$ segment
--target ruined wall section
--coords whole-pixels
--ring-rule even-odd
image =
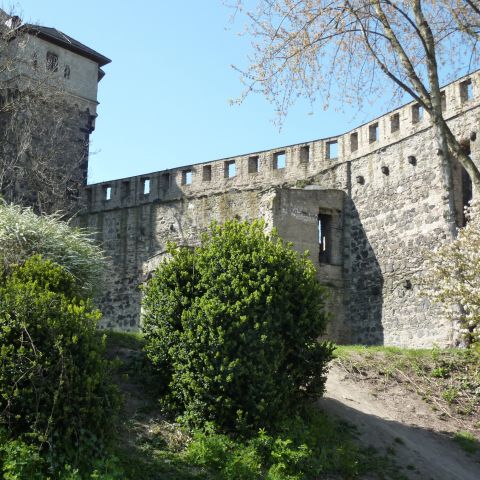
[[[227,193],[193,197],[180,197],[174,200],[163,202],[149,202],[125,208],[115,207],[80,217],[79,222],[81,226],[90,228],[98,232],[98,238],[111,262],[111,267],[107,273],[105,295],[100,300],[100,306],[103,313],[102,327],[127,331],[137,330],[139,325],[141,292],[139,287],[146,279],[146,275],[152,271],[164,257],[168,240],[183,245],[197,245],[202,232],[215,220],[222,222],[229,218],[253,219],[262,216],[271,227],[271,210],[275,191],[267,190],[232,191]]]
[[[115,308],[106,315],[105,326],[134,330],[138,321],[139,295],[134,284],[138,284],[146,266],[148,271],[161,256],[167,239],[196,244],[200,231],[214,219],[267,217],[270,223],[279,226],[285,236],[296,236],[299,246],[306,243],[299,232],[283,222],[292,218],[296,221],[303,215],[297,209],[299,198],[275,197],[271,187],[317,188],[344,192],[342,223],[342,262],[337,267],[337,305],[341,305],[333,329],[335,339],[347,343],[378,343],[416,347],[451,344],[454,336],[453,328],[427,301],[419,296],[419,282],[424,260],[424,253],[452,235],[449,197],[452,193],[445,184],[442,163],[428,120],[415,103],[411,103],[341,136],[109,182],[89,186],[87,191],[89,207],[84,223],[97,229],[118,271],[112,275],[111,299]],[[479,125],[480,77],[477,73],[445,87],[445,114],[458,137],[469,141],[472,157],[477,161],[480,140],[474,139]],[[308,220],[312,225],[319,205],[314,201],[309,207]],[[320,274],[335,270],[318,264]]]
[[[435,343],[444,346],[454,344],[456,335],[455,326],[439,314],[438,309],[420,295],[420,284],[424,266],[424,256],[443,241],[452,238],[452,226],[464,206],[461,179],[461,166],[454,168],[454,188],[450,189],[445,180],[442,155],[439,151],[430,127],[416,130],[400,141],[384,144],[380,135],[377,149],[353,158],[335,167],[319,173],[315,179],[316,183],[348,192],[345,207],[344,268],[346,321],[343,333],[351,343],[399,345],[409,347],[426,347]],[[474,77],[471,99],[462,99],[462,81],[449,86],[446,92],[451,104],[447,104],[446,112],[449,116],[449,125],[463,144],[468,145],[472,159],[479,164],[479,142],[476,137],[480,123],[480,111],[478,107],[479,90],[478,77]],[[401,111],[400,119],[405,119],[405,129],[408,133],[412,128],[411,118],[406,115],[412,109],[408,106]],[[386,132],[383,141],[387,139],[391,114],[377,122],[383,126],[380,131]],[[450,196],[453,196],[457,211],[450,212]],[[358,131],[363,139],[369,128],[367,124]]]

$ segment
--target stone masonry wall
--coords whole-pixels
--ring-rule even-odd
[[[113,262],[109,288],[102,303],[105,316],[104,327],[136,330],[139,323],[139,283],[161,258],[169,239],[194,246],[201,231],[213,220],[223,221],[228,218],[266,218],[268,226],[277,226],[283,236],[297,244],[299,250],[308,247],[317,266],[320,279],[329,283],[332,290],[333,317],[330,332],[336,341],[422,347],[436,343],[444,346],[455,341],[455,328],[439,315],[437,310],[419,295],[419,276],[422,272],[424,253],[452,236],[452,222],[455,212],[450,212],[451,195],[458,210],[462,208],[462,182],[456,180],[453,191],[445,184],[442,163],[428,120],[412,102],[341,136],[109,182],[89,186],[86,194],[90,210],[79,220],[83,225],[95,228]],[[458,138],[468,143],[474,161],[479,160],[476,136],[480,120],[480,74],[476,73],[445,87],[446,115]],[[326,264],[318,261],[318,214],[330,215],[334,226],[333,260]]]

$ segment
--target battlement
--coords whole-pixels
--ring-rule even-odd
[[[355,160],[399,142],[431,127],[428,116],[416,102],[411,102],[403,106],[341,135],[213,161],[189,165],[142,175],[89,185],[86,190],[88,208],[90,212],[102,211],[139,205],[146,203],[165,202],[177,200],[183,196],[199,196],[234,190],[242,190],[290,184],[301,186],[307,179],[322,171],[333,168],[342,163]],[[452,119],[461,114],[480,105],[480,72],[478,71],[442,88],[445,119]],[[406,152],[407,157],[416,152]]]

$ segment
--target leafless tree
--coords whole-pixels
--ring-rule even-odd
[[[451,185],[451,168],[453,159],[457,159],[467,171],[477,189],[480,189],[480,172],[449,127],[442,112],[441,73],[446,71],[453,76],[474,68],[478,63],[476,36],[478,32],[478,0],[406,0],[402,1],[388,0],[256,0],[254,9],[246,10],[248,21],[247,31],[252,39],[253,51],[249,68],[241,72],[246,88],[244,96],[253,91],[260,91],[274,104],[280,117],[284,115],[299,94],[314,102],[318,94],[326,107],[332,95],[336,95],[347,101],[362,104],[365,95],[382,93],[391,85],[394,94],[408,94],[428,112],[444,161],[445,180]],[[236,5],[237,11],[244,11],[244,3],[240,0]]]
[[[15,17],[0,14],[0,196],[7,202],[31,206],[39,213],[61,212],[66,216],[71,216],[81,208],[80,193],[86,174],[88,150],[89,113],[79,111],[64,88],[63,75],[58,75],[58,64],[40,64],[36,55],[34,36],[22,29],[20,21]],[[82,122],[85,126],[85,132],[81,132],[78,127]]]

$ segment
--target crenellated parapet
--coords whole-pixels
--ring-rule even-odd
[[[237,189],[251,189],[300,183],[320,172],[332,168],[343,162],[355,160],[383,149],[430,128],[430,122],[428,116],[416,102],[411,102],[403,106],[341,135],[213,161],[189,165],[142,175],[89,185],[86,190],[89,211],[93,212],[135,206],[153,202],[173,201],[183,197],[205,195]],[[480,72],[476,72],[444,87],[442,91],[445,117],[451,119],[468,110],[478,107],[480,103]]]

